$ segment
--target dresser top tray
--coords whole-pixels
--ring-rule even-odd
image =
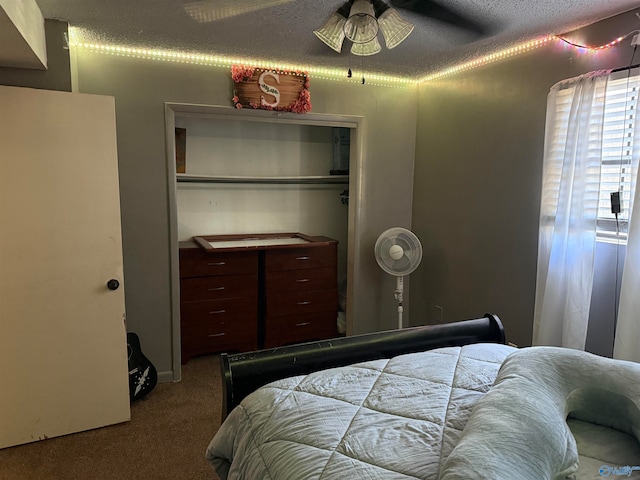
[[[258,250],[300,247],[304,247],[325,246],[338,243],[336,240],[322,236],[311,236],[300,233],[264,233],[262,234],[243,234],[221,235],[205,235],[193,236],[193,241],[200,247],[208,252]]]

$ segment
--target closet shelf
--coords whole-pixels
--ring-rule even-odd
[[[228,183],[251,184],[349,184],[349,175],[308,176],[274,176],[264,177],[242,176],[223,176],[203,175],[183,174],[177,173],[176,178],[177,182],[182,183]]]

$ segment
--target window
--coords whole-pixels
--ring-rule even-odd
[[[629,214],[634,192],[638,168],[638,154],[634,155],[634,136],[637,120],[634,114],[640,89],[640,76],[637,70],[633,71],[626,70],[617,73],[608,83],[606,90],[602,146],[601,147],[601,169],[597,219],[597,235],[599,240],[626,241]],[[617,217],[611,211],[611,192],[620,192],[621,210]]]
[[[639,326],[636,315],[640,304],[634,292],[638,289],[640,246],[640,235],[635,236],[636,229],[640,229],[640,209],[633,199],[640,155],[640,122],[636,121],[640,85],[638,68],[614,73],[607,71],[590,72],[557,83],[551,87],[548,97],[542,187],[533,343],[557,345],[579,349],[585,349],[591,312],[599,321],[599,335],[605,331],[602,321],[609,317],[613,327],[617,317],[636,338],[631,345],[628,338],[616,343],[625,351],[638,350]],[[621,192],[622,211],[617,216],[611,213],[611,192]],[[620,254],[625,255],[624,272],[618,311],[616,281],[621,271]],[[618,248],[622,244],[627,244],[628,230],[633,232],[626,248]],[[593,295],[607,290],[606,300]],[[596,263],[604,267],[596,272]],[[613,305],[606,305],[611,298]]]
[[[583,207],[585,216],[596,219],[598,241],[626,242],[630,209],[633,198],[640,154],[640,140],[634,143],[634,135],[640,135],[640,122],[636,121],[635,111],[640,91],[640,71],[636,69],[614,73],[604,87],[596,89],[592,103],[588,108],[592,108],[594,114],[587,127],[584,144],[578,145],[569,144],[567,139],[575,138],[570,130],[575,127],[570,119],[590,114],[586,111],[572,112],[572,108],[582,109],[587,107],[575,105],[574,83],[559,88],[553,104],[547,107],[553,109],[553,124],[546,126],[552,130],[546,133],[549,146],[551,173],[545,180],[547,190],[553,193],[543,197],[542,211],[545,218],[553,224],[555,217],[555,208],[560,196],[569,194],[560,183],[562,178],[567,178],[563,159],[567,152],[581,150],[580,156],[592,166],[587,171],[582,187],[586,193]],[[617,217],[611,211],[611,192],[620,192],[621,210]],[[602,117],[596,111],[603,110]]]

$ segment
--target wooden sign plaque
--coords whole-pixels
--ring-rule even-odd
[[[297,113],[308,113],[311,109],[310,95],[308,90],[309,80],[307,73],[271,69],[253,68],[234,64],[232,68],[232,78],[234,82],[234,94],[233,101],[236,108],[250,108],[292,112]]]

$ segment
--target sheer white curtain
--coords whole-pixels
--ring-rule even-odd
[[[610,71],[598,71],[563,81],[553,86],[548,96],[543,168],[543,176],[533,337],[533,345],[554,345],[584,350],[586,339],[593,282],[599,190],[600,186],[601,158],[606,90]]]
[[[621,289],[613,356],[615,358],[632,361],[640,362],[640,202],[632,201],[629,207],[631,211],[629,222],[626,257],[625,258]],[[634,131],[633,158],[637,160],[640,156],[640,122],[636,122]],[[634,199],[640,199],[640,182],[636,182]],[[638,113],[636,103],[636,118]]]

